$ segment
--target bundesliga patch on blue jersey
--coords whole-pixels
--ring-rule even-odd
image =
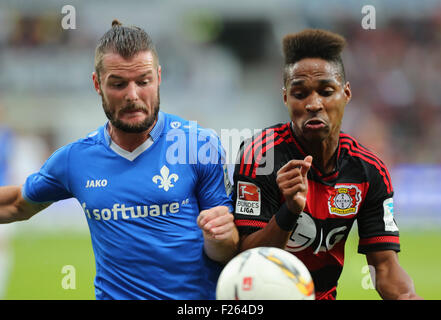
[[[232,204],[225,180],[223,159],[224,152],[217,137],[209,130],[203,129],[196,124],[166,113],[160,112],[155,126],[151,132],[148,140],[131,153],[119,148],[108,136],[106,124],[86,137],[59,149],[49,158],[39,172],[28,177],[23,189],[23,196],[30,202],[51,202],[73,197],[77,199],[82,207],[89,226],[96,263],[95,289],[97,299],[214,299],[216,283],[221,267],[206,256],[203,250],[203,235],[196,222],[200,211],[221,205],[228,206],[232,213]]]

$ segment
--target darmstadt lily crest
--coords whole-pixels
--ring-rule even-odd
[[[160,183],[158,187],[161,189],[164,189],[164,191],[168,191],[171,187],[175,187],[173,183],[177,182],[179,178],[177,174],[174,174],[174,173],[170,175],[170,171],[168,167],[164,165],[160,170],[160,175],[155,175],[152,179],[152,181],[156,184]]]

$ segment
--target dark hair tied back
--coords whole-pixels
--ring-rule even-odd
[[[115,19],[112,21],[112,27],[118,26],[122,26],[122,24],[119,20]]]

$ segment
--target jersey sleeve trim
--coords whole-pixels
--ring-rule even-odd
[[[369,245],[373,244],[382,243],[394,243],[399,244],[399,237],[397,236],[378,236],[376,237],[368,238],[364,239],[360,239],[359,244],[361,246]]]
[[[251,227],[264,228],[268,223],[266,222],[255,220],[237,219],[239,220],[235,220],[235,223],[237,227]]]
[[[400,249],[399,236],[377,236],[369,238],[360,239],[358,248],[358,252],[364,254],[371,252],[379,251],[384,250],[393,250],[399,253]]]
[[[244,235],[248,235],[258,231],[264,228],[267,224],[267,222],[256,220],[238,219],[234,221],[237,228],[240,236]]]

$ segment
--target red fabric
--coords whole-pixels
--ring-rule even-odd
[[[336,300],[336,287],[334,287],[330,290],[325,292],[316,292],[315,295],[315,299],[318,300]]]

